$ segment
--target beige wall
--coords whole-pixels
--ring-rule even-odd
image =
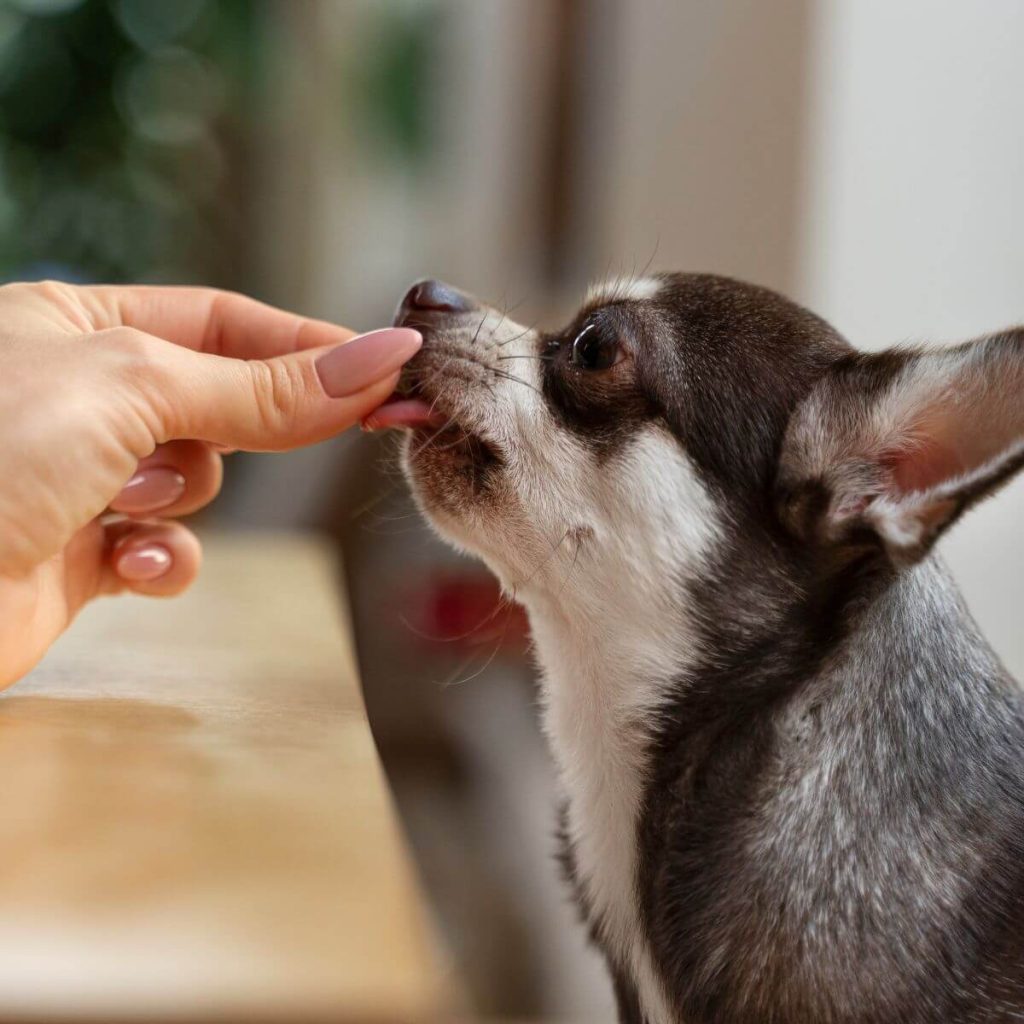
[[[606,185],[607,216],[603,250],[596,263],[643,264],[653,255],[657,267],[727,273],[782,289],[792,289],[798,265],[808,60],[809,0],[732,0],[722,3],[640,0],[621,4],[617,40],[617,74],[610,124],[595,148],[612,167]]]

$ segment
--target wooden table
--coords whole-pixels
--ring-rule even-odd
[[[0,1022],[15,1021],[282,1021],[400,1024],[439,1020],[444,1002],[442,975],[365,717],[332,556],[324,546],[306,538],[252,535],[208,538],[203,576],[189,595],[176,601],[112,598],[90,607],[34,674],[0,697],[0,768],[4,802],[0,818]]]

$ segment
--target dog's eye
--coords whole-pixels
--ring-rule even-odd
[[[571,355],[571,364],[585,370],[592,371],[607,369],[619,362],[622,356],[621,348],[617,336],[596,323],[592,323],[585,326],[573,341]]]

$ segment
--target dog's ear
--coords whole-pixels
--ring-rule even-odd
[[[924,556],[942,531],[973,503],[992,493],[1024,465],[1024,327],[951,348],[848,356],[835,365],[794,412],[783,445],[778,477],[778,495],[783,523],[809,544],[851,549],[864,545],[879,545],[896,565],[911,564]]]

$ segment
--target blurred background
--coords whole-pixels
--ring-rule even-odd
[[[409,281],[428,274],[451,280],[532,322],[571,311],[589,279],[650,268],[710,270],[756,280],[807,303],[865,348],[909,340],[951,341],[1024,319],[1024,3],[1008,0],[963,4],[935,0],[543,0],[0,0],[0,274],[6,280],[34,278],[212,283],[363,330],[385,324]],[[371,721],[432,906],[480,1014],[602,1022],[612,1017],[608,983],[575,924],[552,861],[554,789],[536,722],[534,682],[518,620],[492,615],[497,595],[484,573],[434,542],[415,514],[395,469],[393,440],[352,435],[297,454],[232,457],[225,492],[205,518],[215,525],[316,529],[330,534],[341,550]],[[1019,573],[1024,480],[972,516],[944,546],[979,620],[1012,670],[1024,676],[1024,574]]]

